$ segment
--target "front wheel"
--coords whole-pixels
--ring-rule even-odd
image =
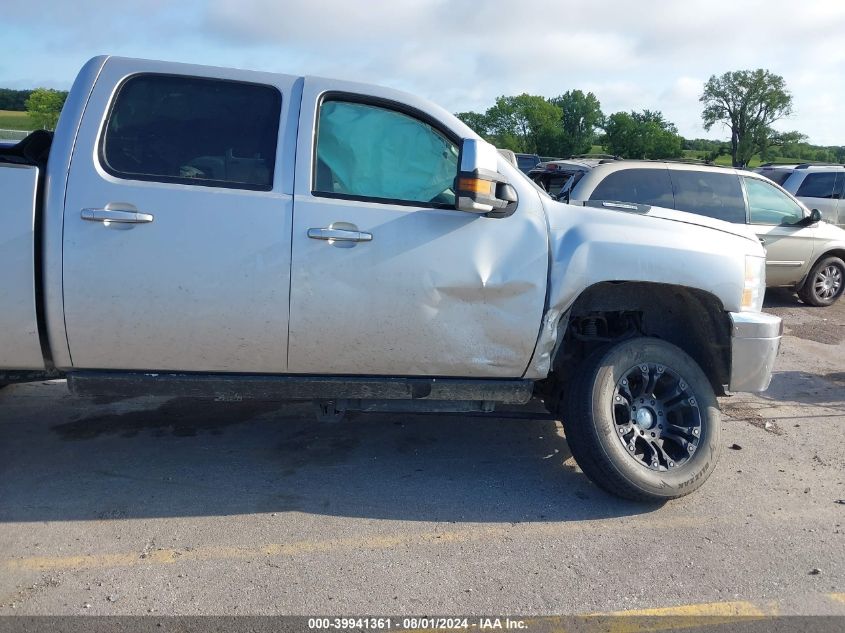
[[[667,500],[688,494],[703,484],[717,464],[720,448],[720,415],[716,397],[708,379],[693,359],[680,349],[659,339],[641,337],[624,341],[598,351],[579,368],[562,413],[566,438],[573,456],[584,473],[596,484],[614,495],[635,500]]]
[[[837,257],[826,257],[818,262],[811,271],[806,281],[798,293],[803,302],[810,305],[822,307],[832,305],[845,292],[845,262]]]

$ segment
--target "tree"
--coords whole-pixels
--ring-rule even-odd
[[[523,94],[516,96],[502,96],[497,98],[495,103],[485,114],[489,131],[498,147],[507,148],[517,152],[548,154],[554,150],[555,142],[559,134],[560,109],[540,96]]]
[[[777,156],[777,154],[782,154],[781,150],[786,147],[791,147],[800,144],[806,144],[807,136],[797,131],[785,132],[779,132],[767,127],[765,127],[758,136],[756,145],[760,156],[761,161],[765,162]]]
[[[674,124],[666,120],[660,112],[645,110],[641,112],[618,112],[609,116],[605,124],[605,135],[603,139],[603,145],[609,152],[625,158],[644,159],[653,159],[674,158],[682,155],[683,140]]]
[[[585,94],[580,90],[571,90],[549,101],[561,110],[560,129],[560,135],[557,149],[554,153],[560,156],[567,156],[589,152],[593,143],[596,128],[602,124],[604,118],[598,98],[591,92]]]
[[[483,138],[487,138],[489,133],[488,130],[489,125],[487,117],[484,113],[480,113],[472,111],[463,112],[455,113],[455,116]]]
[[[784,78],[762,69],[729,72],[719,76],[711,76],[705,85],[700,101],[704,106],[702,117],[705,129],[709,131],[716,122],[723,122],[731,128],[731,154],[734,167],[744,167],[764,141],[764,137],[770,133],[772,123],[792,113],[792,96],[787,92]]]
[[[26,109],[25,102],[30,95],[32,91],[28,90],[16,90],[4,88],[0,88],[0,110],[23,111]]]
[[[51,130],[55,129],[61,110],[67,97],[67,92],[44,88],[38,88],[33,90],[26,102],[26,107],[28,116],[37,128]]]

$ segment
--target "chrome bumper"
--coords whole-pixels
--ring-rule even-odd
[[[783,330],[782,320],[778,317],[763,313],[744,312],[730,314],[732,324],[731,339],[731,372],[729,390],[733,392],[756,392],[765,391],[770,383],[775,359],[777,355]]]

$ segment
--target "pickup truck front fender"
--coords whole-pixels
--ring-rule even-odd
[[[719,300],[725,311],[739,312],[743,287],[746,254],[762,255],[762,249],[748,238],[687,223],[650,216],[606,209],[588,208],[546,201],[549,225],[551,262],[548,302],[534,354],[525,374],[525,378],[542,379],[550,373],[552,357],[562,334],[560,320],[585,290],[602,282],[647,282],[693,289],[711,294]]]

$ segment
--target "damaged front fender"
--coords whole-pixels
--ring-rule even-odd
[[[566,327],[563,317],[582,292],[594,285],[603,282],[648,282],[698,289],[711,294],[719,299],[726,310],[739,310],[744,278],[745,254],[756,246],[743,237],[687,223],[612,210],[576,206],[547,201],[551,260],[549,301],[534,354],[525,374],[525,378],[542,379],[548,375],[554,354]],[[643,295],[644,306],[650,299]]]

